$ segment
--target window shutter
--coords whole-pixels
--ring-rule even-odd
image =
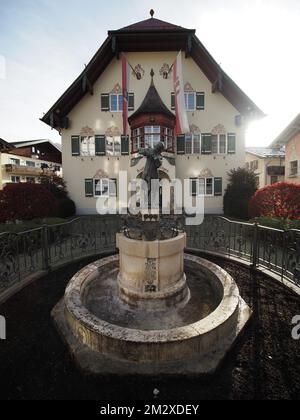
[[[106,153],[106,140],[104,135],[98,135],[100,136],[95,136],[95,155],[98,156],[104,156]]]
[[[129,155],[129,136],[126,136],[122,135],[121,138],[121,155]]]
[[[212,141],[211,134],[202,134],[202,154],[211,154],[212,152]]]
[[[236,135],[234,134],[228,134],[228,154],[235,154],[236,152]]]
[[[134,111],[134,93],[129,93],[128,96],[128,111]]]
[[[102,111],[106,112],[110,110],[109,98],[109,94],[101,94],[101,111]]]
[[[217,196],[221,196],[223,195],[223,191],[222,178],[214,178],[214,195]]]
[[[196,95],[196,109],[199,110],[204,110],[205,108],[205,93],[203,92],[197,92]]]
[[[71,141],[72,156],[80,156],[80,137],[78,136],[72,136]]]
[[[117,179],[109,179],[109,196],[112,197],[117,197]]]
[[[93,197],[94,193],[93,195],[93,179],[85,179],[85,196],[88,197]]]
[[[175,110],[175,94],[173,91],[171,94],[171,110]]]
[[[191,184],[191,196],[195,196],[193,197],[197,196],[197,178],[192,178],[191,180],[190,178]]]
[[[177,154],[185,154],[185,135],[182,135],[177,137]]]

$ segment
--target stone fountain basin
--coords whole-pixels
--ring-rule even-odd
[[[66,290],[63,306],[65,324],[62,333],[66,336],[66,329],[84,346],[89,348],[92,352],[118,360],[138,362],[168,362],[198,358],[198,364],[203,356],[210,357],[209,370],[214,370],[225,355],[250,317],[252,312],[240,296],[238,287],[231,276],[225,271],[216,265],[199,257],[185,254],[184,259],[186,264],[195,263],[199,269],[199,273],[206,273],[207,279],[214,291],[217,301],[213,302],[212,312],[207,316],[199,315],[200,319],[195,321],[195,315],[191,318],[193,322],[176,327],[169,327],[149,329],[140,328],[133,328],[108,321],[96,315],[97,311],[88,310],[89,302],[87,297],[97,281],[101,281],[101,275],[107,265],[119,261],[118,255],[102,259],[89,265],[75,275],[70,282]],[[200,372],[206,372],[205,366],[200,366]],[[61,321],[56,324],[62,325]]]

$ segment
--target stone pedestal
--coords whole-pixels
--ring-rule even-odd
[[[135,240],[127,238],[123,233],[117,234],[117,245],[120,255],[120,272],[118,276],[119,295],[122,300],[131,305],[140,308],[148,310],[161,310],[170,306],[185,304],[188,300],[190,296],[184,272],[184,249],[186,245],[186,237],[185,233],[180,234],[176,237],[168,240],[144,241]]]

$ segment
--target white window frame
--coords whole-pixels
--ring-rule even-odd
[[[95,136],[80,136],[80,156],[84,157],[95,156]],[[83,139],[87,139],[87,152],[83,151],[82,147]]]
[[[20,176],[12,175],[11,178],[11,183],[21,183],[21,177]],[[17,177],[19,180],[20,181],[16,181]],[[13,180],[14,179],[16,180]]]
[[[202,147],[202,138],[201,133],[196,133],[194,134],[186,134],[185,137],[185,154],[188,155],[201,155]],[[191,153],[189,153],[187,152],[186,143],[187,136],[190,137],[191,137]],[[195,152],[195,136],[199,137],[199,152]]]
[[[116,197],[117,195],[117,179],[115,178],[102,178],[100,179],[97,178],[93,179],[93,191],[94,197],[98,198],[101,197],[107,198],[112,197]],[[101,194],[101,193],[103,190],[103,185],[105,182],[108,187],[107,191],[105,194]],[[100,182],[100,188],[101,186],[99,193],[97,193],[96,188],[96,183],[99,182]],[[113,183],[116,187],[116,189],[113,194],[112,188],[111,187]]]
[[[196,110],[196,92],[186,91],[185,90],[184,95],[185,101],[186,111],[191,112],[197,111]],[[189,104],[188,97],[189,95],[193,95],[194,99],[194,106],[193,108],[189,108]]]
[[[201,177],[197,178],[191,178],[190,181],[190,193],[192,196],[192,183],[193,181],[197,181],[196,186],[196,194],[197,196],[208,197],[214,197],[214,190],[215,178],[213,177]],[[212,180],[212,192],[211,194],[207,194],[207,184],[208,180]],[[204,179],[204,194],[200,193],[200,181],[203,181]]]
[[[297,176],[299,171],[299,161],[297,160],[293,160],[295,161],[290,161],[290,176]],[[295,163],[294,167],[295,166],[293,169],[293,163],[294,165]]]
[[[33,161],[26,160],[26,167],[33,167],[31,168],[35,167],[34,168],[36,167],[36,163]],[[29,162],[29,166],[28,164]]]
[[[110,112],[115,113],[119,113],[123,112],[123,95],[118,93],[111,93],[109,96],[109,102]],[[115,96],[117,97],[117,110],[113,110],[112,107],[112,97]],[[121,108],[120,105],[120,97],[122,98],[121,101]]]
[[[145,148],[153,148],[157,143],[154,144],[154,136],[158,136],[159,138],[159,143],[161,140],[161,134],[162,136],[161,130],[161,126],[157,125],[150,125],[144,127],[144,140]],[[150,136],[151,138],[150,144],[145,144],[149,142],[148,138],[146,141],[146,137]],[[147,128],[151,128],[151,131],[146,131]],[[158,128],[159,130],[159,131],[157,130]]]
[[[21,166],[21,160],[16,158],[10,158],[10,164],[17,166]]]
[[[110,157],[117,157],[121,156],[121,136],[105,136],[106,146],[106,155]],[[108,145],[108,139],[112,139],[112,153],[110,153]],[[117,152],[116,149],[116,145],[118,141],[119,150]]]
[[[212,137],[215,136],[217,137],[217,152],[214,152],[212,147],[212,154],[225,155],[227,154],[228,146],[228,138],[226,134],[211,134]],[[223,152],[221,152],[221,136],[224,136],[225,138],[225,151]],[[212,141],[213,143],[213,138]]]

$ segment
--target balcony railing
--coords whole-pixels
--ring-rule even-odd
[[[7,164],[3,166],[6,172],[14,175],[29,176],[39,176],[43,174],[48,175],[54,174],[53,173],[54,169],[43,169],[35,167],[18,165],[12,164]]]

